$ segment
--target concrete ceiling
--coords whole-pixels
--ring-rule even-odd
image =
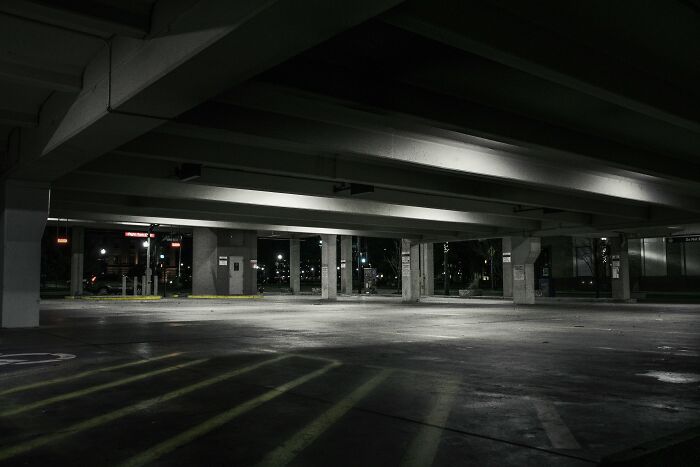
[[[269,231],[349,233],[439,240],[524,235],[667,234],[690,231],[700,220],[700,94],[695,84],[700,77],[700,10],[693,1],[564,3],[551,0],[526,4],[517,0],[420,2],[395,0],[338,2],[295,0],[229,2],[221,0],[55,2],[20,0],[0,3],[0,143],[5,177],[51,184],[51,216],[102,222],[153,222],[177,225],[213,225]],[[176,176],[181,163],[202,164],[201,178],[185,182]],[[349,184],[371,185],[374,191],[350,195]]]

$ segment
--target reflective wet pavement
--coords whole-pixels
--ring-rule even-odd
[[[42,304],[42,328],[0,331],[0,461],[9,465],[383,465],[593,465],[602,457],[700,424],[700,310],[699,306],[562,303],[522,307],[495,300],[430,299],[409,307],[392,298],[344,298],[333,304],[306,297],[269,297],[259,300],[167,300],[156,302],[107,302],[47,301]]]

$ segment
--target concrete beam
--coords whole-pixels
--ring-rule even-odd
[[[74,99],[67,99],[63,96],[52,96],[43,107],[41,118],[42,126],[26,140],[33,142],[20,148],[23,163],[13,169],[13,175],[18,178],[53,180],[95,157],[111,150],[231,87],[342,31],[370,18],[397,4],[399,0],[325,2],[318,0],[293,1],[289,0],[262,3],[254,1],[232,3],[224,0],[191,3],[175,14],[168,8],[156,8],[150,22],[155,25],[148,39],[141,40],[117,37],[88,65],[82,92]]]
[[[377,116],[361,111],[353,111],[353,126],[346,121],[330,123],[247,109],[210,101],[178,119],[185,123],[224,130],[247,137],[249,143],[255,140],[273,147],[287,147],[304,152],[329,152],[354,157],[366,157],[448,171],[459,174],[486,177],[491,179],[551,188],[561,191],[592,196],[606,196],[624,200],[663,205],[700,212],[700,198],[678,191],[677,187],[645,176],[613,174],[601,170],[579,167],[571,168],[539,161],[534,165],[531,157],[524,157],[504,149],[499,150],[445,138],[427,137],[418,133],[375,126]],[[276,106],[269,102],[271,111]]]
[[[37,126],[37,117],[33,114],[16,110],[0,108],[0,125],[6,125],[16,127],[20,127],[31,128]]]
[[[463,175],[440,173],[410,166],[389,166],[375,162],[332,155],[322,156],[303,151],[295,152],[241,144],[252,142],[230,132],[205,129],[179,124],[162,126],[158,132],[153,132],[128,143],[112,153],[102,164],[98,161],[92,164],[102,168],[111,161],[131,157],[135,164],[144,157],[183,162],[199,162],[212,167],[224,167],[268,174],[315,178],[321,180],[363,183],[383,188],[488,201],[526,207],[540,207],[645,220],[649,217],[648,209],[639,203],[625,203],[614,200],[579,196],[561,192],[554,196],[545,189],[506,184],[479,178],[468,178]],[[529,218],[541,218],[537,213],[523,209],[518,216]],[[498,213],[506,214],[502,206],[492,208]]]
[[[407,235],[417,238],[446,238],[453,241],[498,236],[498,230],[485,230],[463,231],[439,230],[434,223],[413,220],[387,219],[372,216],[373,221],[368,223],[367,216],[330,213],[326,214],[301,210],[289,210],[281,208],[266,208],[199,202],[188,202],[186,206],[173,206],[173,202],[166,199],[131,199],[135,202],[116,201],[108,202],[98,194],[82,193],[86,197],[92,197],[91,201],[82,202],[69,199],[61,192],[53,192],[56,196],[52,198],[51,216],[104,220],[103,213],[115,216],[168,217],[186,220],[219,221],[259,225],[258,230],[301,232],[312,234],[321,232],[326,229],[341,230],[345,232],[373,232],[368,236],[396,238]]]
[[[441,4],[441,8],[419,2],[411,2],[384,19],[389,23],[429,38],[560,84],[626,108],[696,132],[700,132],[700,104],[697,99],[691,99],[688,94],[668,83],[627,65],[625,61],[598,50],[592,50],[564,38],[492,4],[455,0],[450,0]]]
[[[51,69],[50,67],[33,65],[0,60],[0,78],[6,80],[36,87],[71,93],[77,93],[81,90],[82,84],[82,77],[78,74],[73,74],[60,70]]]
[[[3,0],[0,11],[63,27],[106,38],[115,35],[142,38],[148,33],[150,16],[150,4],[137,2],[123,2],[119,6],[96,2],[87,2],[76,0],[63,0],[59,2],[49,2],[26,0]]]
[[[315,104],[319,115],[321,107],[333,112],[330,107],[361,108],[379,114],[386,123],[398,127],[415,126],[438,137],[452,131],[462,138],[469,136],[506,143],[536,157],[606,166],[686,181],[696,181],[700,172],[700,165],[694,159],[667,147],[662,153],[637,145],[633,147],[595,132],[592,128],[574,129],[523,114],[523,108],[508,112],[482,103],[484,91],[470,81],[465,81],[462,92],[458,97],[441,87],[441,81],[424,72],[426,66],[418,61],[408,70],[404,65],[391,76],[391,69],[368,72],[352,71],[328,61],[323,62],[323,74],[318,73],[319,63],[305,60],[302,55],[254,81],[231,90],[223,99],[241,102],[254,107],[258,92],[263,91],[294,112]],[[456,59],[450,62],[457,75],[469,75],[472,65],[468,63],[453,63]]]
[[[480,229],[482,225],[497,225],[522,230],[531,230],[540,225],[531,221],[502,218],[485,214],[377,202],[367,200],[299,195],[294,194],[221,187],[139,177],[126,177],[90,174],[86,176],[76,173],[67,176],[54,184],[55,188],[66,190],[85,191],[164,198],[170,198],[174,200],[197,200],[272,208],[300,209],[324,213],[328,215],[339,214],[361,215],[369,218],[408,219],[446,225],[453,224],[449,229],[467,231]]]

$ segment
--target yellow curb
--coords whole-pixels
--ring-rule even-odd
[[[93,300],[97,301],[106,300],[117,301],[124,300],[128,301],[155,300],[160,300],[163,298],[160,296],[150,295],[148,296],[74,296],[66,296],[65,299],[72,300]]]
[[[262,295],[189,295],[188,298],[197,299],[258,299],[262,298]]]

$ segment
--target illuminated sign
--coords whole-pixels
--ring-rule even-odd
[[[126,237],[141,238],[147,238],[149,233],[145,232],[130,232],[126,231],[128,232],[124,232],[124,236]],[[151,238],[155,238],[156,234],[152,233],[150,235]]]
[[[174,248],[179,248],[181,247],[181,243],[179,242],[171,242],[171,247]]]
[[[56,243],[59,244],[68,244],[68,238],[66,237],[59,237],[56,239]]]

